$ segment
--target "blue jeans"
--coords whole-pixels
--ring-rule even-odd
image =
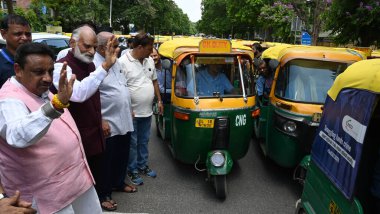
[[[145,167],[146,167],[148,158],[148,145],[150,134],[152,116],[148,116],[150,117],[136,118],[136,116],[133,120],[134,132],[131,133],[130,148],[128,168],[128,172],[137,173],[139,168],[141,169]]]

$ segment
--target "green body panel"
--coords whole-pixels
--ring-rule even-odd
[[[260,136],[265,140],[262,146],[265,154],[271,159],[275,161],[279,165],[285,167],[293,167],[297,166],[304,156],[311,151],[305,152],[304,147],[306,143],[311,144],[313,135],[306,137],[302,135],[295,137],[278,130],[275,126],[274,121],[274,112],[277,111],[283,114],[291,117],[294,116],[305,119],[307,121],[311,121],[311,116],[302,116],[294,114],[291,112],[283,110],[270,104],[269,105],[260,107],[260,118],[259,129]],[[302,128],[309,128],[305,123]],[[315,128],[310,127],[311,130]]]
[[[169,104],[164,104],[164,111],[163,115],[160,115],[156,114],[156,124],[158,124],[158,130],[156,131],[159,131],[161,136],[163,140],[167,140],[170,139],[171,135],[171,128],[170,115],[171,109],[170,111],[171,105]]]
[[[174,111],[178,111],[184,113],[188,113],[191,118],[187,121],[181,120],[173,117],[171,122],[172,128],[170,145],[171,145],[174,157],[182,162],[192,164],[196,162],[199,157],[199,163],[205,163],[208,151],[213,150],[212,144],[213,128],[201,128],[195,127],[196,118],[203,118],[208,119],[215,118],[219,116],[228,116],[230,123],[230,131],[228,152],[231,156],[233,160],[237,160],[245,156],[248,150],[252,134],[253,126],[253,122],[251,114],[253,107],[241,109],[205,110],[197,111],[180,108],[173,106],[172,107],[170,115],[174,115]],[[245,123],[236,118],[242,115],[245,115]]]
[[[311,157],[312,156],[308,155],[304,157],[301,161],[299,165],[306,169],[306,170],[309,169],[311,160]]]
[[[208,153],[206,161],[206,166],[209,174],[212,175],[224,175],[228,174],[231,170],[233,165],[233,161],[228,151],[224,150],[217,150],[223,153],[225,158],[225,163],[223,166],[219,167],[215,167],[211,162],[211,157],[214,152],[212,151]]]
[[[344,196],[333,184],[321,170],[311,161],[307,172],[307,176],[305,181],[303,193],[301,197],[301,205],[306,213],[315,214],[328,214],[332,213],[351,214],[362,214],[364,213],[361,205],[359,201],[354,197],[353,201],[347,200]],[[330,212],[330,207],[332,203],[336,204],[335,208],[336,212]]]

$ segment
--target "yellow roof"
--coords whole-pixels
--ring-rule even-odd
[[[318,58],[326,58],[328,59],[334,57],[349,61],[349,60],[356,59],[353,61],[357,61],[361,59],[367,59],[363,52],[347,48],[337,48],[333,47],[313,46],[294,45],[284,44],[280,44],[275,46],[274,46],[267,49],[263,52],[262,57],[263,58],[277,59],[279,61],[286,55],[291,55],[289,54],[297,55],[297,58],[315,59]]]
[[[277,46],[283,45],[287,46],[285,45],[291,45],[286,43],[272,42],[262,42],[261,45],[262,47],[266,47],[267,48]]]
[[[370,60],[365,60],[357,62],[348,67],[344,72],[337,77],[332,86],[328,92],[328,94],[334,101],[342,89],[347,88],[353,88],[366,90],[371,91],[376,93],[380,93],[380,59],[372,59]]]
[[[155,35],[154,36],[154,41],[157,42],[163,42],[167,41],[172,40],[172,36]]]
[[[203,38],[195,37],[190,37],[186,38],[176,38],[172,40],[162,43],[160,47],[159,48],[159,52],[162,56],[170,58],[175,58],[180,54],[185,52],[194,51],[199,51],[199,44],[202,39]],[[233,51],[243,50],[252,52],[251,49],[240,42],[232,41],[232,47]]]
[[[269,48],[264,51],[263,52],[261,57],[265,59],[265,58],[274,59],[280,59],[280,53],[284,50],[290,47],[292,47],[292,45],[288,44],[280,44],[282,45],[277,45]]]
[[[131,38],[132,36],[128,34],[127,35],[115,34],[115,37],[118,38],[120,37]]]
[[[380,56],[380,50],[373,50],[371,54],[372,57],[376,57],[379,58]]]

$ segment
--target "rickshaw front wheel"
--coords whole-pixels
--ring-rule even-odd
[[[253,122],[254,128],[254,135],[253,133],[254,139],[258,139],[260,138],[259,134],[260,136],[259,129],[259,117],[255,118],[254,118]]]
[[[221,199],[225,199],[227,194],[227,186],[226,175],[215,175],[214,178],[214,185],[216,192],[216,194],[217,198]]]

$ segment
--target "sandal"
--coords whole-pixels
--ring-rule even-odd
[[[106,210],[107,211],[115,211],[117,208],[117,204],[116,202],[111,199],[113,198],[107,197],[100,201],[100,202],[102,209]]]
[[[123,188],[117,189],[112,189],[116,192],[121,192],[130,193],[134,193],[138,191],[136,187],[132,185],[125,184]]]

